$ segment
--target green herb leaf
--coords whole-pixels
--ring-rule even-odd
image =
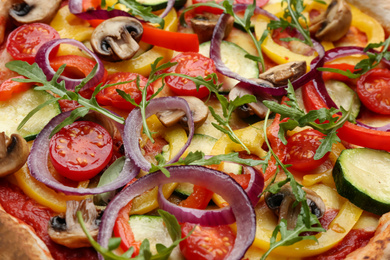
[[[134,0],[118,0],[117,4],[118,3],[122,4],[131,10],[128,12],[134,16],[139,16],[145,21],[153,23],[156,23],[160,25],[160,28],[164,28],[164,20],[160,17],[152,13],[152,8],[150,7],[146,7]]]
[[[89,109],[85,107],[78,107],[72,111],[69,117],[64,120],[53,129],[50,135],[50,138],[59,131],[65,126],[69,125],[76,121],[79,117],[84,117],[89,111]]]

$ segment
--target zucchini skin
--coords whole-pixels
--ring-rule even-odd
[[[369,212],[379,215],[382,215],[390,211],[390,201],[386,203],[373,198],[364,192],[360,190],[352,183],[348,180],[344,174],[348,170],[343,167],[342,161],[343,155],[345,155],[353,150],[362,149],[368,149],[366,148],[359,148],[355,149],[347,149],[342,152],[337,160],[332,173],[336,186],[337,192],[343,197],[347,199],[352,203],[358,207]],[[367,180],[368,182],[371,180]]]

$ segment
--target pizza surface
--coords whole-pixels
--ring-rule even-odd
[[[203,0],[65,0],[0,0],[0,259],[11,259],[279,259],[284,260],[389,259],[390,182],[387,175],[390,168],[390,27],[388,1],[320,0],[247,1],[243,0],[210,2]]]

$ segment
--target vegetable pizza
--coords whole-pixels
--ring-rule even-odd
[[[220,0],[0,0],[0,259],[250,259],[300,259],[304,260],[367,259],[389,259],[390,217],[390,182],[387,177],[390,167],[390,4],[386,1],[324,0]]]

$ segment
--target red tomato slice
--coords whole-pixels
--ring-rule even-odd
[[[235,239],[235,235],[229,226],[225,225],[213,227],[204,227],[198,225],[195,229],[193,233],[186,239],[180,243],[180,248],[182,253],[187,260],[221,260],[225,259],[225,256],[230,252],[234,245]],[[182,237],[185,237],[195,226],[195,224],[185,223],[182,226]]]
[[[361,101],[366,107],[372,111],[381,114],[390,115],[390,70],[386,69],[373,69],[361,76],[357,83],[357,92]]]
[[[209,58],[206,57],[201,54],[192,52],[186,52],[178,55],[171,60],[171,62],[177,62],[177,64],[167,69],[167,73],[178,73],[194,77],[200,76],[205,77],[210,74],[216,73],[216,68],[213,61]],[[169,76],[165,78],[165,80],[167,85],[175,94],[185,96],[194,96],[200,98],[204,98],[209,94],[209,90],[204,86],[200,86],[199,91],[197,91],[195,83],[191,80],[175,76]]]
[[[122,90],[131,96],[135,101],[138,105],[142,99],[142,93],[137,87],[136,80],[139,76],[140,87],[141,89],[145,87],[148,80],[143,76],[139,74],[126,72],[119,72],[108,76],[106,84],[112,84],[121,82],[126,81],[133,81],[133,82],[125,84],[118,85],[106,88],[99,92],[96,97],[99,104],[104,105],[108,105],[113,106],[117,108],[128,110],[134,109],[134,106],[129,102],[124,99],[117,93],[116,89]],[[147,90],[147,100],[154,92],[153,87],[149,86]]]
[[[302,171],[308,171],[312,170],[316,168],[320,165],[325,162],[328,157],[329,153],[328,153],[319,160],[314,160],[314,156],[317,150],[320,145],[320,141],[325,135],[320,132],[312,129],[308,129],[297,133],[291,136],[288,140],[287,147],[286,145],[287,151],[285,164],[292,164],[291,168],[295,170]]]
[[[45,43],[51,40],[55,39],[59,39],[60,37],[57,31],[49,25],[41,23],[33,23],[29,24],[23,25],[11,32],[9,36],[7,41],[6,46],[8,52],[14,59],[26,61],[30,64],[34,63],[36,54],[39,48]],[[55,51],[50,54],[55,55],[57,51]]]
[[[90,179],[99,173],[107,165],[111,158],[113,151],[113,143],[110,134],[101,125],[88,121],[77,121],[72,124],[64,127],[59,132],[54,135],[50,141],[50,158],[55,169],[63,176],[76,181],[82,181]]]
[[[33,83],[25,83],[13,81],[14,78],[26,78],[22,76],[16,76],[18,77],[11,78],[3,82],[0,86],[0,101],[6,101],[10,99],[11,99],[12,95],[15,94],[23,92],[29,90],[32,86],[36,85]]]

